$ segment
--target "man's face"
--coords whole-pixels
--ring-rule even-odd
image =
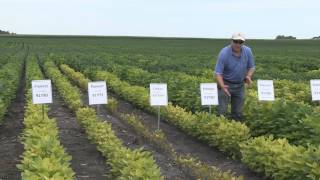
[[[238,52],[242,51],[241,50],[241,47],[244,42],[241,40],[232,40],[232,45],[233,51]]]

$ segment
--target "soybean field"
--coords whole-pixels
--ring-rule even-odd
[[[219,51],[231,41],[227,39],[169,38],[143,37],[62,36],[0,36],[0,180],[74,179],[165,180],[241,180],[245,179],[252,180],[320,180],[320,103],[311,99],[310,79],[320,79],[320,40],[248,40],[244,43],[253,50],[256,69],[253,79],[254,83],[252,87],[247,86],[243,121],[235,121],[227,117],[217,116],[215,109],[210,114],[208,107],[201,105],[200,83],[215,83],[213,71]],[[158,130],[158,109],[149,104],[150,83],[167,83],[169,104],[160,108],[161,119]],[[109,104],[98,106],[88,105],[88,83],[92,81],[106,81]],[[32,80],[46,80],[52,82],[52,103],[41,105],[33,103],[32,88]],[[275,102],[262,102],[258,100],[257,79],[274,80]]]

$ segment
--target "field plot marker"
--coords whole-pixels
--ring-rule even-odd
[[[33,104],[41,104],[42,106],[42,116],[44,120],[45,111],[44,104],[52,103],[52,89],[51,80],[33,80],[32,83],[32,100]]]
[[[313,79],[315,80],[310,80],[311,92],[312,97],[312,101],[320,101],[320,80],[318,79]]]
[[[209,108],[209,114],[210,116],[212,112],[212,105],[218,105],[218,95],[217,84],[215,83],[202,83],[200,84],[201,98],[201,105],[210,107]]]
[[[258,89],[258,95],[259,101],[273,101],[275,100],[274,91],[273,80],[259,80],[257,81]]]
[[[158,130],[160,130],[160,110],[161,106],[167,106],[168,104],[168,103],[167,84],[163,83],[151,83],[150,86],[150,105],[153,106],[157,106],[158,114]]]
[[[88,85],[88,91],[89,105],[96,105],[96,110],[98,115],[100,112],[100,105],[103,104],[107,104],[107,89],[106,82],[104,81],[98,81],[94,82],[89,82]]]

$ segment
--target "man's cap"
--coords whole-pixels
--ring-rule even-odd
[[[241,33],[235,33],[233,34],[231,39],[234,40],[238,40],[245,41],[245,36]]]

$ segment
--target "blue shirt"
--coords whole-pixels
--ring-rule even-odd
[[[249,69],[254,68],[255,68],[253,55],[251,49],[243,44],[241,48],[241,53],[240,57],[236,57],[233,52],[232,49],[231,45],[225,47],[220,51],[215,68],[215,74],[221,74],[223,78],[224,79],[230,82],[236,83],[240,83],[244,81],[246,75]]]

